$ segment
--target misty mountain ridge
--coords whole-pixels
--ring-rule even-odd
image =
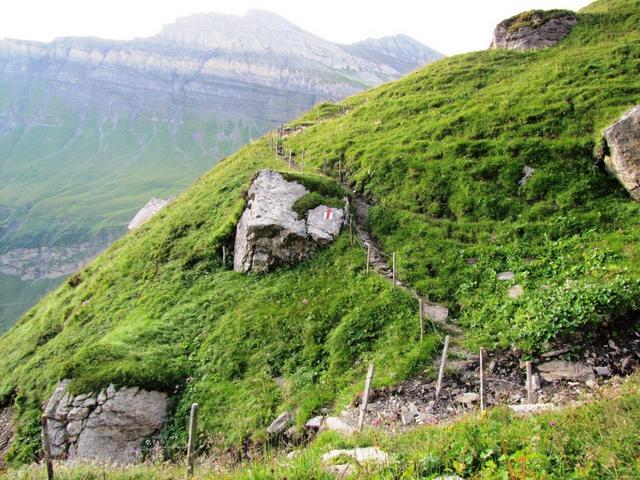
[[[188,16],[163,27],[157,35],[125,41],[85,37],[60,37],[49,43],[10,39],[0,40],[0,331],[48,289],[123,234],[129,221],[151,197],[166,198],[177,194],[219,160],[246,143],[322,101],[334,101],[395,78],[442,55],[404,36],[360,42],[350,46],[326,41],[269,12],[251,10],[242,16],[209,13]]]

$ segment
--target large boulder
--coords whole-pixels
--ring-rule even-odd
[[[567,36],[577,22],[577,18],[574,13],[566,11],[542,11],[536,10],[523,13],[503,21],[495,29],[491,48],[498,49],[508,49],[527,50],[545,48],[555,45]]]
[[[70,395],[68,391],[69,380],[60,382],[46,405],[45,414],[48,419],[48,435],[52,456],[59,459],[76,460],[91,460],[120,464],[130,464],[140,460],[144,440],[158,432],[167,420],[167,395],[159,392],[142,390],[136,387],[125,387],[117,390],[113,385],[97,394]]]
[[[607,171],[616,177],[629,193],[634,200],[640,201],[640,104],[624,114],[620,120],[605,130],[604,135],[608,145],[609,155],[605,156],[604,160]]]
[[[299,218],[293,207],[297,200],[310,192],[304,186],[294,181],[286,181],[280,173],[263,169],[253,182],[247,196],[247,206],[237,226],[234,253],[234,270],[241,272],[268,272],[279,266],[294,264],[308,256],[319,246],[325,245],[335,240],[345,222],[347,212],[343,209],[320,205],[306,213],[306,218]]]

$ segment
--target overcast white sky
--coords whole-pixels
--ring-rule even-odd
[[[158,32],[163,24],[170,23],[177,17],[204,12],[212,12],[242,14],[248,9],[264,9],[280,14],[301,27],[328,40],[344,43],[348,43],[367,38],[404,33],[446,54],[452,54],[487,48],[494,26],[499,21],[522,11],[533,9],[567,8],[575,10],[589,4],[590,0],[337,0],[149,0],[4,0],[0,9],[0,38],[6,37],[45,41],[61,36],[94,36],[122,40],[153,35]]]

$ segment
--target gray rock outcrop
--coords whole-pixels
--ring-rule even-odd
[[[293,417],[290,412],[286,411],[279,416],[268,426],[266,430],[268,435],[273,436],[283,435],[287,428],[293,422]]]
[[[495,49],[506,49],[527,50],[545,48],[554,46],[567,36],[577,21],[576,15],[569,12],[563,12],[553,16],[551,12],[535,11],[530,11],[502,21],[495,29],[491,47]]]
[[[128,225],[128,230],[130,231],[134,230],[150,219],[169,203],[170,200],[165,200],[152,197],[146,205],[139,211],[137,213]]]
[[[629,193],[634,200],[640,201],[640,104],[624,114],[620,120],[605,130],[604,135],[608,145],[609,153],[604,160],[607,171],[616,177]]]
[[[53,458],[72,460],[93,460],[110,463],[127,464],[139,461],[144,440],[159,431],[167,420],[167,395],[159,392],[142,390],[136,387],[125,387],[118,390],[112,385],[97,394],[90,393],[73,396],[68,393],[69,380],[64,380],[58,384],[45,409],[45,414],[48,419],[48,435]]]
[[[582,364],[569,362],[561,360],[554,360],[539,365],[538,368],[543,379],[548,382],[553,382],[565,380],[568,381],[577,381],[586,382],[595,380],[595,376],[592,368]]]
[[[343,226],[347,213],[344,209],[319,206],[307,212],[307,218],[300,219],[293,209],[295,202],[309,192],[305,187],[296,182],[287,181],[278,172],[263,170],[255,179],[248,193],[248,201],[247,206],[237,226],[234,253],[234,270],[241,272],[268,272],[279,266],[294,264],[309,256],[318,246],[322,246],[334,241]]]

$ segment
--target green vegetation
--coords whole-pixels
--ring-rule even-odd
[[[344,198],[348,197],[348,192],[337,182],[320,175],[303,174],[291,172],[281,172],[284,178],[289,181],[295,181],[305,186],[310,192],[294,202],[293,209],[297,214],[299,218],[304,218],[309,210],[311,210],[320,205],[324,205],[337,208],[344,208],[345,204]]]
[[[371,199],[370,228],[386,252],[397,251],[401,275],[431,300],[446,303],[465,329],[468,343],[494,348],[516,346],[529,351],[547,348],[546,341],[616,316],[637,312],[640,293],[640,205],[631,201],[623,188],[594,162],[593,150],[601,141],[601,131],[640,99],[640,2],[600,1],[585,10],[571,35],[557,47],[533,52],[485,51],[442,60],[396,82],[348,99],[335,108],[324,105],[302,117],[317,124],[288,139],[286,147],[305,154],[306,173],[300,179],[320,196],[343,198],[339,184],[311,173],[337,176],[339,164],[355,192]],[[244,208],[243,194],[260,168],[283,168],[262,139],[223,161],[150,222],[118,242],[71,281],[46,297],[0,340],[0,402],[14,400],[19,418],[19,433],[9,457],[15,463],[32,460],[38,454],[38,410],[59,379],[70,376],[74,392],[97,390],[111,382],[173,392],[173,417],[163,436],[173,454],[184,445],[186,416],[192,400],[201,404],[202,446],[258,445],[264,438],[264,427],[285,408],[295,411],[297,426],[323,406],[343,407],[361,387],[366,363],[377,364],[376,385],[391,384],[426,370],[440,345],[438,337],[428,336],[420,343],[415,301],[375,274],[364,274],[364,253],[345,236],[302,264],[267,275],[239,275],[221,264],[220,248],[232,241],[235,225]],[[416,478],[456,471],[473,478],[526,478],[570,478],[635,477],[639,469],[637,378],[618,399],[519,421],[503,410],[452,426],[420,430],[399,438],[373,433],[354,442],[379,445],[395,453],[393,464],[381,478]],[[290,478],[318,478],[317,452],[352,442],[325,434],[285,474]],[[231,478],[281,478],[283,469],[267,463]],[[496,273],[512,270],[526,294],[517,300],[505,294],[511,283],[497,281]],[[525,165],[536,171],[526,184],[519,184]]]
[[[324,479],[329,480],[336,478],[322,470],[320,456],[332,449],[374,445],[390,454],[391,464],[385,467],[367,466],[356,467],[356,479],[432,479],[440,475],[459,475],[468,479],[502,479],[524,480],[534,478],[557,479],[635,479],[640,477],[640,447],[636,441],[640,436],[640,379],[636,376],[619,392],[587,405],[520,419],[507,409],[493,409],[484,417],[468,417],[454,425],[434,427],[426,426],[405,434],[391,435],[376,431],[367,431],[352,439],[346,439],[332,433],[324,433],[292,460],[267,450],[261,458],[223,474],[214,471],[206,465],[196,468],[195,480],[213,479],[234,480]],[[124,480],[171,479],[183,477],[185,469],[182,465],[153,464],[137,467],[103,469],[99,466],[74,466],[58,469],[61,478],[67,480]],[[8,473],[8,480],[46,479],[44,467],[33,466]]]
[[[623,188],[594,162],[593,148],[601,143],[601,131],[640,99],[640,42],[638,2],[598,2],[588,9],[567,39],[554,48],[537,52],[483,51],[442,60],[407,77],[343,102],[346,114],[326,120],[292,138],[286,148],[305,152],[305,163],[336,177],[340,163],[354,189],[377,203],[370,213],[370,227],[387,252],[398,251],[399,265],[411,284],[435,301],[446,303],[476,341],[494,348],[516,344],[526,349],[544,349],[546,339],[637,307],[640,274],[639,205],[631,201]],[[505,293],[513,283],[523,285],[526,296],[511,300]],[[516,282],[498,282],[497,272],[515,271]],[[519,184],[525,165],[536,170],[526,185]],[[313,110],[305,118],[314,118]]]
[[[553,10],[533,10],[521,13],[505,21],[507,22],[509,32],[513,32],[523,28],[531,28],[535,29],[552,19],[574,14],[574,12],[570,10],[555,9]]]

